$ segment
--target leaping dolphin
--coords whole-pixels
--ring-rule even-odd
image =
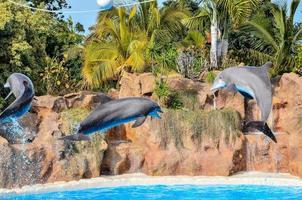
[[[99,131],[103,132],[111,128],[133,121],[136,122],[131,126],[134,128],[141,126],[145,121],[148,116],[161,119],[159,113],[163,113],[159,105],[149,99],[141,97],[129,97],[115,100],[107,99],[108,102],[100,104],[93,112],[91,112],[85,120],[81,122],[79,126],[76,134],[67,136],[60,138],[62,140],[80,141],[85,140],[90,140],[89,135],[93,134]]]
[[[250,121],[245,124],[245,127],[253,127],[262,132],[269,137],[275,142],[277,141],[273,133],[266,122],[268,118],[271,111],[272,105],[272,88],[270,80],[268,73],[268,69],[273,65],[270,61],[262,66],[258,67],[249,66],[239,67],[234,67],[228,68],[223,71],[215,78],[211,91],[214,92],[220,89],[225,88],[229,90],[229,91],[238,92],[248,99],[255,99],[261,111],[261,121]]]
[[[18,119],[28,112],[31,107],[32,101],[35,95],[34,88],[32,81],[26,76],[24,74],[18,73],[12,73],[14,74],[10,75],[4,87],[9,88],[10,88],[11,92],[9,94],[5,99],[9,99],[7,98],[13,93],[16,98],[17,99],[0,114],[0,123],[9,123],[14,121]]]

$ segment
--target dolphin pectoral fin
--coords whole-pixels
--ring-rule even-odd
[[[239,93],[247,99],[249,100],[254,99],[251,95],[247,93],[242,91],[238,91]]]
[[[67,141],[65,140],[70,141],[89,141],[92,139],[88,136],[83,134],[78,133],[80,134],[75,134],[62,137],[57,140],[62,140]]]
[[[5,98],[4,100],[7,100],[12,94],[12,90]]]
[[[231,92],[236,93],[238,91],[235,84],[230,84],[228,85],[227,85],[226,89]]]
[[[138,117],[135,122],[132,126],[132,128],[136,128],[142,125],[145,121],[147,117],[145,116],[141,117]]]

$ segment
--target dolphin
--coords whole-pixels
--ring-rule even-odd
[[[275,142],[277,142],[276,138],[266,122],[268,118],[271,111],[272,105],[272,88],[270,80],[268,73],[269,68],[272,66],[272,62],[268,62],[260,67],[251,66],[237,67],[231,67],[224,70],[215,78],[211,91],[214,92],[220,89],[225,88],[230,91],[234,92],[238,92],[246,98],[249,99],[255,99],[261,111],[261,121],[249,121],[244,124],[245,127],[253,127],[262,132],[269,137]]]
[[[158,113],[162,113],[160,106],[156,103],[149,99],[141,97],[129,97],[125,98],[113,100],[107,98],[106,102],[100,105],[93,111],[89,114],[87,118],[80,123],[76,134],[71,135],[60,138],[60,140],[68,140],[75,141],[90,140],[89,135],[93,134],[99,131],[104,132],[109,129],[129,122],[135,121],[131,128],[135,128],[141,126],[145,121],[148,116],[156,118],[161,118]]]
[[[6,88],[10,88],[11,91],[5,99],[8,99],[12,94],[16,97],[15,101],[4,110],[0,115],[0,123],[9,123],[14,121],[20,118],[25,114],[28,112],[31,107],[32,101],[35,95],[34,88],[32,81],[26,76],[24,74],[18,73],[13,73],[13,74],[9,76],[5,85],[3,86]]]

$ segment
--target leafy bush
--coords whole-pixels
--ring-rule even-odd
[[[47,61],[47,66],[44,71],[40,75],[42,79],[43,84],[45,85],[47,94],[58,95],[62,95],[72,90],[76,84],[75,80],[71,80],[71,76],[69,71],[68,70],[68,69],[63,66],[64,62],[64,61],[59,62],[55,59],[52,59],[48,58]]]
[[[197,78],[201,72],[205,67],[207,63],[207,50],[204,48],[198,48],[193,46],[193,47],[188,48],[181,50],[178,56],[177,60],[178,68],[178,72],[185,76],[185,77],[193,79]]]
[[[169,87],[166,82],[162,81],[158,82],[157,83],[154,91],[159,100],[163,105],[164,106],[169,109],[186,109],[193,110],[198,109],[198,105],[197,96],[198,95],[197,91],[193,90],[174,90],[170,88]]]
[[[301,75],[302,75],[302,46],[299,46],[297,51],[297,55],[295,59],[297,60],[297,64],[293,71]]]
[[[179,109],[183,108],[184,105],[179,94],[176,92],[170,92],[170,93],[167,98],[165,102],[166,107],[170,109]]]
[[[207,83],[208,83],[212,84],[214,81],[216,77],[215,73],[211,71],[207,72],[205,79]]]
[[[165,81],[161,80],[156,82],[156,86],[154,90],[154,92],[160,101],[163,99],[167,98],[170,93],[170,91],[169,87]]]
[[[183,103],[181,102],[181,98],[179,94],[176,92],[171,90],[165,81],[161,80],[161,81],[156,82],[156,86],[154,91],[159,100],[165,107],[173,109],[180,109],[183,107]]]

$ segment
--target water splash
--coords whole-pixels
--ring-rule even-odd
[[[215,92],[211,93],[213,94],[213,109],[216,110],[216,97]]]
[[[39,182],[40,178],[41,167],[40,164],[44,157],[44,152],[31,154],[30,148],[31,150],[30,142],[32,141],[33,131],[26,127],[22,127],[24,126],[15,119],[12,123],[6,124],[1,127],[5,134],[5,136],[10,143],[8,146],[3,146],[2,152],[3,154],[0,158],[0,166],[3,171],[0,175],[4,181],[0,184],[4,187],[7,185],[12,185],[18,187],[27,184],[35,184]]]

